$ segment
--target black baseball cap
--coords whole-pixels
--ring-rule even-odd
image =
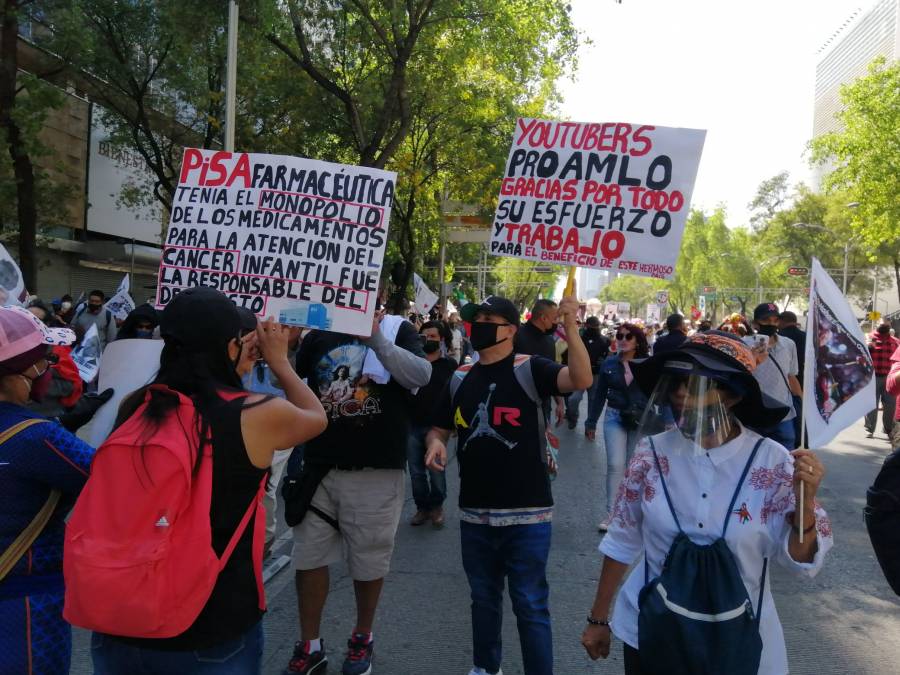
[[[244,334],[255,331],[258,323],[258,318],[252,311],[244,307],[236,307],[241,323],[241,333]]]
[[[164,308],[160,325],[160,333],[163,338],[195,350],[203,351],[211,346],[228,342],[240,336],[242,323],[236,306],[229,298],[219,291],[208,287],[195,287],[181,291]]]
[[[460,315],[463,320],[467,322],[472,322],[477,314],[481,312],[487,313],[502,317],[509,323],[518,326],[520,322],[519,313],[516,307],[510,300],[497,296],[489,296],[481,304],[473,303],[469,303],[463,306],[460,311]]]
[[[773,303],[763,303],[754,308],[753,320],[756,321],[767,318],[771,316],[778,316],[780,312],[777,305]]]

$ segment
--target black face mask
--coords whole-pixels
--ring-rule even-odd
[[[479,351],[483,350],[504,342],[507,338],[497,340],[497,329],[502,325],[510,325],[508,324],[497,324],[489,322],[475,322],[471,324],[471,330],[470,341],[474,350]]]
[[[774,336],[777,332],[777,326],[771,325],[758,325],[758,333],[769,337]]]
[[[432,354],[440,350],[440,341],[434,340],[425,340],[423,343],[423,349],[424,353],[428,354]]]

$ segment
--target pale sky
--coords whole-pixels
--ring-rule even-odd
[[[760,182],[786,169],[794,182],[809,182],[810,171],[803,152],[812,130],[815,65],[822,55],[815,53],[857,9],[869,9],[875,0],[759,0],[739,3],[728,0],[621,0],[571,0],[575,23],[594,43],[582,48],[576,80],[562,82],[562,116],[580,122],[628,122],[708,130],[692,204],[710,210],[721,202],[727,206],[731,227],[748,223],[747,206]]]

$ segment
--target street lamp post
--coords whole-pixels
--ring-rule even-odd
[[[843,273],[842,284],[842,293],[845,297],[847,292],[849,265],[849,256],[852,239],[845,242],[844,247]],[[800,227],[824,231],[833,236],[837,238],[837,235],[829,229],[819,224],[801,223],[793,223],[792,227]]]
[[[225,151],[234,152],[236,109],[236,87],[238,32],[238,5],[237,0],[229,0],[227,46],[225,111],[226,115],[225,124]]]
[[[758,303],[762,304],[763,300],[761,282],[761,272],[764,267],[774,262],[786,259],[791,256],[785,255],[780,255],[764,261],[755,266],[756,276],[756,283],[758,298]]]

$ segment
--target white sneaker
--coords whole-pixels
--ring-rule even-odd
[[[478,667],[473,667],[473,668],[468,675],[491,675],[485,669]],[[496,675],[502,675],[502,669],[497,671]]]

